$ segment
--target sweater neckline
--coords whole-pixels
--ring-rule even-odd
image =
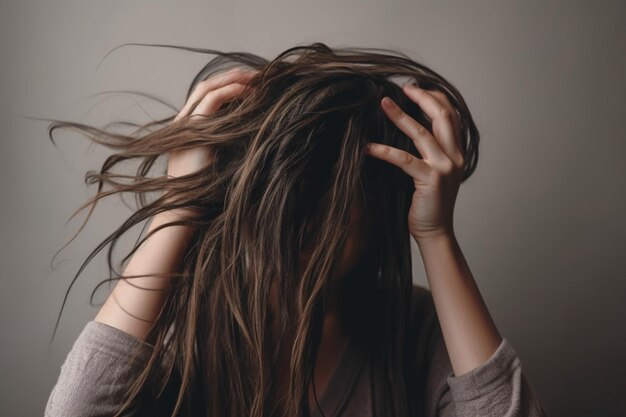
[[[345,403],[354,385],[366,355],[364,349],[354,343],[352,337],[349,337],[347,342],[340,355],[340,359],[336,365],[324,390],[318,397],[319,407],[316,403],[311,410],[311,417],[328,417],[338,415],[338,413]]]

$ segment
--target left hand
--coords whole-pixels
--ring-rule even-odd
[[[422,240],[443,234],[453,234],[453,211],[463,172],[464,158],[460,143],[460,122],[458,114],[445,95],[438,91],[429,91],[407,84],[403,88],[404,93],[421,108],[432,121],[433,134],[406,113],[388,97],[383,98],[381,105],[385,113],[394,123],[401,130],[412,140],[423,159],[418,158],[403,150],[383,144],[370,142],[366,153],[397,166],[413,178],[415,189],[408,217],[409,232],[418,243]]]

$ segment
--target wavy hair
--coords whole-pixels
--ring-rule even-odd
[[[199,217],[165,224],[152,231],[178,224],[193,225],[194,235],[180,271],[174,273],[164,306],[146,338],[154,346],[150,358],[134,381],[116,417],[139,405],[147,391],[162,396],[166,387],[176,380],[174,415],[233,416],[310,416],[306,389],[312,380],[333,276],[348,230],[351,205],[356,195],[363,200],[368,237],[364,255],[345,280],[341,308],[353,340],[370,350],[383,374],[385,416],[417,415],[414,391],[409,389],[410,355],[406,347],[412,284],[410,240],[407,215],[414,190],[412,179],[395,166],[364,154],[365,143],[375,140],[421,157],[411,140],[385,116],[378,103],[387,94],[414,118],[432,132],[431,120],[402,91],[398,81],[403,78],[423,88],[442,91],[461,115],[461,146],[465,161],[463,182],[475,171],[480,136],[465,102],[458,90],[435,71],[394,50],[371,48],[333,48],[318,42],[289,48],[270,61],[255,54],[152,44],[143,46],[172,47],[215,56],[196,74],[187,92],[187,99],[199,82],[233,65],[260,71],[248,84],[253,87],[208,116],[175,120],[175,115],[141,125],[121,122],[135,130],[124,134],[75,122],[53,120],[49,127],[50,140],[57,129],[76,130],[91,140],[114,150],[98,171],[88,171],[85,182],[98,185],[97,193],[71,215],[91,206],[83,228],[100,198],[128,192],[136,197],[138,209],[90,253],[71,282],[68,292],[88,262],[109,244],[108,265],[112,275],[105,282],[136,277],[119,275],[112,262],[113,249],[122,234],[158,213],[181,207],[195,208]],[[292,328],[295,335],[284,411],[276,411],[270,403],[277,351],[268,346],[271,320],[279,320],[282,331]],[[214,162],[198,172],[173,179],[154,169],[156,161],[173,151],[202,144],[213,148]],[[268,302],[272,285],[278,286],[280,317],[271,317]],[[141,161],[134,176],[114,171],[126,160]],[[302,273],[298,273],[297,260],[305,247],[312,247],[310,261]],[[139,239],[121,263],[126,262],[149,235]],[[147,197],[150,192],[165,192],[151,202]]]

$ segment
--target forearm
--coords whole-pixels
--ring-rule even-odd
[[[421,254],[443,336],[453,369],[456,376],[462,375],[484,364],[500,345],[502,339],[490,315],[454,234],[443,234],[434,238],[416,240]]]
[[[160,311],[168,294],[169,286],[169,278],[158,275],[178,270],[193,231],[191,226],[176,225],[166,227],[156,232],[143,243],[132,256],[124,271],[123,276],[144,275],[148,276],[136,278],[120,279],[95,318],[95,320],[124,331],[144,341],[149,330]],[[164,212],[155,215],[150,221],[148,232],[163,224],[172,222],[191,214],[187,211],[180,209],[176,211]]]

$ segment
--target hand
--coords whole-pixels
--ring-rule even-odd
[[[243,71],[238,67],[223,73],[215,75],[199,83],[190,96],[183,108],[175,118],[174,122],[187,115],[208,115],[214,112],[224,103],[233,99],[243,91],[247,82],[257,74],[258,70]],[[194,148],[184,149],[172,152],[169,157],[167,172],[169,176],[177,177],[190,174],[204,167],[212,161],[212,154],[209,148],[205,146],[200,146]]]
[[[401,130],[412,140],[423,159],[418,158],[407,152],[387,145],[376,143],[368,143],[367,154],[388,162],[400,168],[414,179],[415,189],[408,217],[409,232],[418,243],[422,240],[443,234],[453,234],[453,211],[463,172],[464,158],[460,143],[460,122],[457,112],[443,93],[438,91],[429,91],[407,84],[403,86],[404,93],[413,101],[418,104],[432,121],[433,134],[406,113],[388,97],[383,98],[381,105],[385,113],[394,123]]]

